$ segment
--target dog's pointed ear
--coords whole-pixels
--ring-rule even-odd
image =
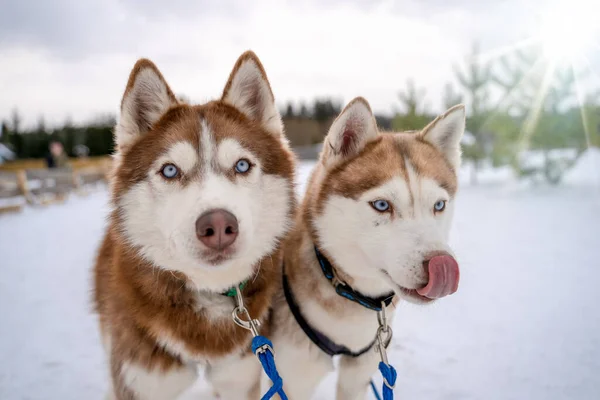
[[[348,104],[332,124],[325,140],[322,156],[323,163],[328,166],[333,165],[340,161],[354,156],[362,150],[368,141],[377,137],[378,133],[376,121],[369,104],[363,97],[357,97]]]
[[[149,131],[152,127],[169,108],[179,103],[158,69],[150,60],[140,59],[136,63],[130,74],[128,82],[122,99],[120,117],[115,130],[115,139],[118,153],[128,149],[140,136]]]
[[[276,106],[274,97],[264,69],[260,61],[254,52],[250,51],[246,51],[238,59],[231,73],[223,92],[221,100],[235,107],[249,118],[259,123],[268,131],[283,138],[283,127],[280,114]]]
[[[457,169],[460,165],[461,155],[460,142],[465,129],[466,118],[465,113],[465,107],[463,104],[454,106],[438,117],[423,129],[419,134],[422,139],[432,144],[442,152],[453,168]]]

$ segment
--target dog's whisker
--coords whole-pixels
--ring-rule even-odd
[[[262,265],[262,261],[263,260],[259,261],[257,270],[256,271],[254,274],[254,276],[252,282],[255,282],[259,275],[260,270]]]

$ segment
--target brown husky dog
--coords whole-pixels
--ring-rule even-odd
[[[419,132],[395,133],[379,133],[368,102],[358,97],[348,105],[334,122],[325,140],[321,157],[310,179],[304,200],[295,220],[295,226],[284,245],[284,288],[276,301],[273,340],[277,351],[277,364],[285,382],[286,392],[292,400],[309,399],[320,379],[332,369],[332,355],[341,355],[337,391],[337,399],[364,399],[369,382],[376,369],[380,355],[372,349],[379,325],[375,311],[388,308],[388,324],[392,321],[394,304],[400,299],[418,303],[428,303],[455,292],[458,286],[459,270],[448,244],[448,240],[457,189],[457,172],[460,161],[460,141],[465,125],[464,106],[455,106]]]
[[[237,60],[220,100],[193,106],[179,102],[154,64],[147,60],[139,60],[132,71],[122,100],[120,120],[115,129],[117,149],[111,187],[112,212],[95,268],[95,304],[108,357],[112,382],[111,397],[119,399],[174,399],[195,381],[197,364],[207,365],[207,378],[222,399],[259,399],[260,365],[250,351],[251,332],[236,326],[231,318],[235,300],[225,292],[242,283],[242,294],[251,317],[263,322],[267,321],[281,266],[280,241],[290,226],[294,204],[293,181],[294,162],[264,69],[255,54],[247,51]]]

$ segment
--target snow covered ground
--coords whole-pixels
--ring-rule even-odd
[[[585,150],[571,169],[566,172],[564,179],[566,184],[574,186],[591,186],[600,187],[600,149],[598,148],[592,147]]]
[[[399,306],[390,358],[399,372],[396,398],[437,400],[466,399],[600,399],[600,262],[598,256],[600,244],[600,194],[596,189],[569,187],[528,189],[495,185],[484,185],[477,188],[463,187],[459,194],[452,241],[461,265],[461,286],[456,294],[425,308],[403,303]],[[84,198],[73,197],[66,204],[40,208],[27,208],[21,214],[0,215],[0,399],[102,399],[106,385],[106,372],[94,317],[90,312],[90,271],[96,247],[103,231],[107,196],[101,191]],[[332,399],[334,376],[328,376],[320,387],[316,399]],[[304,164],[301,174],[304,178],[311,165]],[[199,383],[197,393],[207,393]]]

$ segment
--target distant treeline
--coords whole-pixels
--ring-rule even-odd
[[[435,93],[432,98],[441,99],[445,109],[462,102],[467,107],[467,133],[462,147],[464,159],[472,164],[473,178],[475,183],[478,169],[484,161],[491,161],[495,166],[511,165],[519,175],[526,172],[518,159],[523,150],[539,150],[546,155],[554,148],[571,148],[582,150],[589,146],[600,146],[600,91],[588,91],[585,97],[578,90],[586,74],[576,76],[571,68],[558,67],[556,61],[547,59],[539,47],[522,48],[493,59],[481,54],[475,44],[472,52],[465,57],[465,64],[454,66],[454,80],[446,85],[442,93]],[[71,157],[87,151],[90,156],[108,154],[113,151],[112,129],[115,123],[115,117],[103,117],[94,122],[75,126],[67,122],[61,127],[47,129],[42,118],[33,130],[21,130],[21,117],[15,108],[10,119],[2,122],[2,134],[0,140],[15,152],[19,158],[42,158],[47,152],[49,140],[60,140]],[[320,143],[333,120],[343,108],[343,102],[327,98],[318,98],[308,105],[304,103],[296,107],[289,103],[281,112],[288,137],[294,147]],[[436,117],[429,105],[429,94],[409,78],[405,87],[399,90],[397,104],[390,106],[397,110],[389,116],[377,115],[376,119],[381,129],[400,131],[421,129]],[[545,157],[544,174],[550,177],[556,169],[551,157]]]
[[[63,126],[47,129],[43,119],[39,120],[36,128],[27,130],[20,128],[21,120],[19,112],[15,109],[12,114],[11,121],[3,121],[0,142],[6,145],[15,153],[17,158],[43,158],[48,154],[50,141],[58,141],[62,143],[67,154],[72,157],[84,154],[91,156],[107,155],[113,152],[113,130],[115,122],[115,117],[102,117],[88,124],[74,125],[68,121]]]
[[[17,158],[42,158],[48,154],[48,146],[51,141],[58,141],[62,143],[68,155],[72,157],[80,156],[84,152],[90,156],[94,156],[111,154],[114,148],[113,131],[116,120],[114,116],[104,116],[86,124],[75,125],[67,121],[61,126],[48,129],[43,118],[39,119],[36,127],[32,129],[21,129],[21,123],[22,119],[18,109],[13,109],[10,120],[2,121],[0,142],[6,145],[16,154]],[[315,99],[310,106],[302,105],[296,110],[290,103],[282,112],[285,126],[289,125],[288,134],[293,145],[302,145],[320,143],[331,122],[341,111],[342,103],[329,99]],[[380,125],[383,129],[391,129],[391,118],[382,116],[377,118]]]

